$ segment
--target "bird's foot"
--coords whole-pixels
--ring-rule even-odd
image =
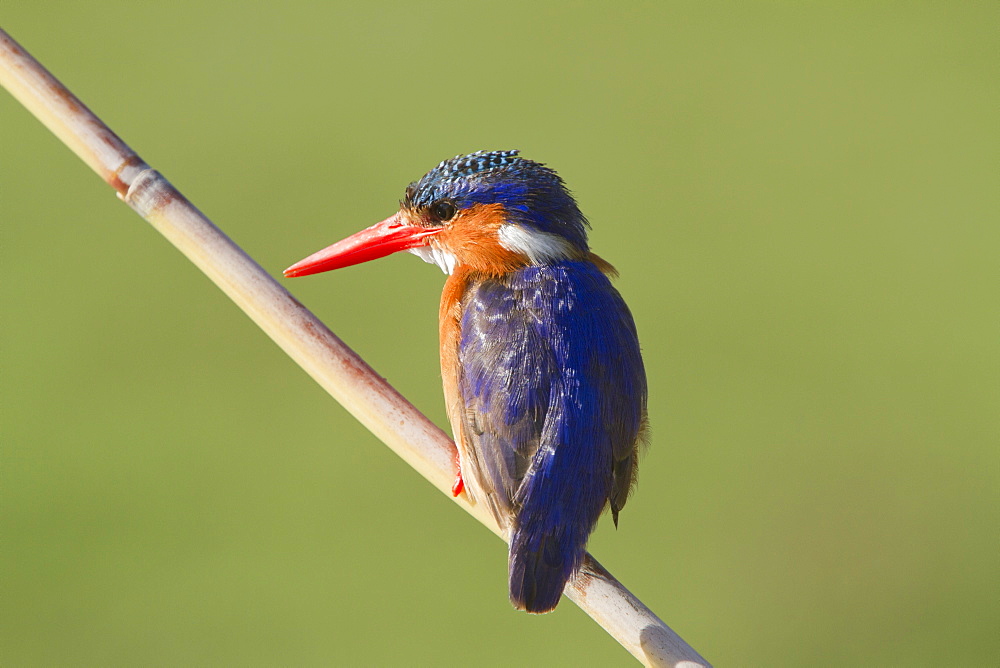
[[[460,471],[457,475],[454,483],[451,490],[453,497],[458,497],[464,490],[464,480]]]

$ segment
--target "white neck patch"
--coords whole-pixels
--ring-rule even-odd
[[[452,254],[440,248],[433,245],[427,245],[408,249],[408,251],[428,263],[437,265],[446,274],[453,274],[458,259]]]
[[[562,237],[552,234],[520,226],[509,224],[503,224],[498,231],[499,244],[508,250],[527,256],[532,263],[537,264],[573,257],[577,254],[571,243]]]

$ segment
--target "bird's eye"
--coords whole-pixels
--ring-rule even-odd
[[[457,212],[457,208],[453,202],[449,200],[438,200],[431,205],[429,209],[430,214],[436,219],[440,221],[447,221],[454,217]]]

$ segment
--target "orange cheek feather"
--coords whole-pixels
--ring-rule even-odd
[[[455,255],[459,266],[464,266],[476,272],[491,276],[499,276],[518,268],[526,266],[529,262],[527,257],[503,247],[498,240],[498,230],[505,221],[503,204],[490,204],[488,205],[475,205],[460,212],[449,226],[436,237],[435,241],[443,248]]]

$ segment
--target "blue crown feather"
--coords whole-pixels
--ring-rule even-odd
[[[489,152],[482,150],[466,155],[460,155],[450,159],[442,161],[432,172],[437,171],[441,177],[467,177],[482,172],[513,165],[524,160],[518,157],[519,151],[515,149],[504,151],[495,151]]]

